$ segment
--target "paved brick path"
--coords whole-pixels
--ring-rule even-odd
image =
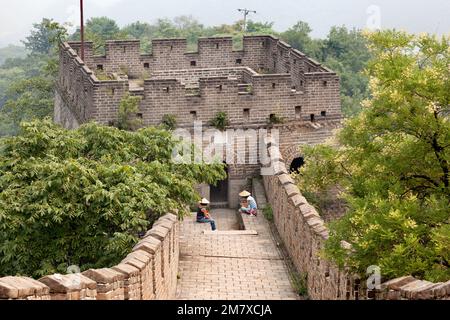
[[[180,278],[178,282],[177,295],[178,299],[199,300],[217,299],[222,300],[264,300],[269,299],[280,300],[298,298],[291,286],[286,266],[275,244],[270,232],[269,226],[263,216],[245,218],[246,228],[258,231],[258,235],[242,235],[204,234],[202,230],[210,230],[210,224],[197,224],[193,217],[187,217],[181,225],[180,236],[180,263],[179,272]],[[212,212],[219,230],[236,230],[238,226],[235,210],[217,209]]]

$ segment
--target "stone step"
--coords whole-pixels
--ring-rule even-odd
[[[229,236],[242,235],[247,235],[251,236],[258,235],[258,232],[254,230],[238,230],[220,231],[221,230],[213,231],[209,230],[205,230],[202,232],[206,235],[225,235]]]
[[[229,207],[228,202],[214,202],[210,204],[211,209],[225,209]]]

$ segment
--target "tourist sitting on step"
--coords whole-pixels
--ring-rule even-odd
[[[241,197],[241,207],[238,212],[253,216],[257,216],[257,205],[256,200],[252,197],[250,192],[249,192],[245,190],[238,195]]]
[[[210,223],[211,225],[212,231],[216,231],[216,227],[215,220],[211,218],[210,214],[207,208],[210,202],[207,199],[203,198],[199,203],[199,205],[197,213],[197,222],[200,223]]]

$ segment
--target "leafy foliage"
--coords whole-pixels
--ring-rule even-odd
[[[360,115],[348,121],[338,136],[339,149],[328,145],[305,149],[306,166],[302,169],[298,181],[300,188],[317,193],[337,184],[350,208],[346,216],[332,224],[330,238],[326,246],[326,255],[341,266],[346,265],[363,275],[369,265],[379,265],[383,275],[390,278],[409,274],[432,281],[447,281],[450,277],[449,261],[450,217],[450,188],[449,184],[450,154],[450,124],[448,120],[450,95],[450,40],[447,36],[440,39],[430,35],[416,36],[394,31],[384,31],[367,35],[374,58],[369,65],[370,84],[373,98],[365,102],[365,107]],[[340,246],[342,239],[352,244],[353,248],[349,253]]]
[[[30,34],[23,43],[24,43],[26,49],[30,51],[33,54],[40,54],[45,55],[52,54],[52,50],[54,49],[54,44],[58,42],[60,39],[64,39],[67,35],[67,32],[65,28],[56,22],[51,19],[44,18],[41,23],[37,23],[33,24],[33,30],[31,30]]]
[[[228,116],[226,112],[221,111],[216,114],[214,118],[210,121],[210,125],[214,127],[219,130],[225,130],[225,128],[229,125],[229,121]]]
[[[163,116],[162,123],[163,127],[167,130],[173,130],[175,129],[177,124],[176,117],[175,115],[170,114],[166,114]]]
[[[265,217],[268,221],[273,221],[274,217],[273,214],[273,210],[270,204],[267,204],[263,209],[263,213]]]
[[[48,120],[23,123],[19,135],[1,140],[0,165],[0,275],[27,275],[36,277],[57,272],[65,272],[69,265],[78,265],[83,269],[110,266],[120,261],[137,241],[139,232],[146,230],[155,219],[168,212],[177,212],[181,216],[186,213],[188,205],[198,199],[194,186],[198,183],[214,183],[225,176],[222,164],[176,164],[171,161],[172,149],[177,143],[169,132],[155,128],[142,129],[137,132],[130,132],[88,123],[76,130],[65,130]]]
[[[94,17],[87,20],[86,23],[84,33],[85,31],[85,40],[94,42],[94,52],[101,55],[105,53],[105,44],[107,40],[117,40],[126,38],[126,34],[121,31],[117,24],[114,20],[104,16],[102,17]],[[70,35],[70,39],[76,41],[80,41],[81,37],[81,33],[79,29],[71,36]]]
[[[128,130],[133,131],[138,129],[142,124],[142,120],[136,117],[136,116],[139,111],[139,104],[142,97],[136,96],[132,96],[128,94],[123,97],[119,106],[117,127],[122,130]]]
[[[17,134],[20,121],[28,121],[36,118],[40,119],[49,116],[53,113],[54,97],[54,82],[58,73],[57,47],[57,43],[66,37],[66,31],[64,27],[49,19],[44,19],[40,24],[35,24],[30,36],[24,42],[26,47],[31,52],[26,58],[19,58],[7,59],[0,69],[0,75],[5,75],[7,78],[0,80],[0,136]]]
[[[280,124],[284,123],[284,118],[277,114],[271,114],[267,120],[267,123],[272,125],[276,124]]]

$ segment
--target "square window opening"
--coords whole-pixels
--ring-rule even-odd
[[[301,118],[302,106],[296,106],[295,109],[295,116],[298,120],[299,119]]]
[[[244,120],[249,120],[250,116],[250,109],[243,109],[243,114]]]

